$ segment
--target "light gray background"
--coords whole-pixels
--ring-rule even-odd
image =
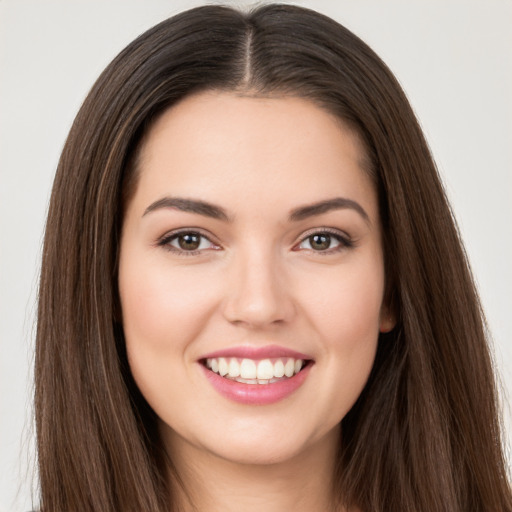
[[[98,74],[128,42],[157,22],[181,10],[203,3],[194,1],[34,0],[0,0],[0,511],[29,510],[34,456],[31,411],[34,314],[42,234],[50,189],[60,150],[77,109]],[[402,83],[420,119],[440,169],[464,237],[495,342],[495,357],[505,389],[512,390],[512,266],[512,3],[508,1],[433,0],[383,1],[320,1],[306,0],[296,3],[317,9],[337,19],[363,38],[383,57]],[[247,1],[227,2],[236,5],[249,5]]]

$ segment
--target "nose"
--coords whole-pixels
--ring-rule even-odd
[[[289,322],[295,313],[295,309],[290,286],[288,282],[287,275],[279,256],[268,251],[260,251],[241,252],[234,257],[226,284],[227,288],[223,311],[225,318],[231,323],[241,325],[251,329],[263,328]]]

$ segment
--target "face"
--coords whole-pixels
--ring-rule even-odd
[[[336,442],[340,422],[360,394],[368,378],[374,359],[379,331],[389,330],[393,324],[383,305],[384,269],[376,190],[362,167],[364,153],[356,136],[326,111],[303,99],[240,97],[230,93],[211,92],[189,97],[166,112],[152,128],[141,152],[139,183],[124,218],[120,255],[119,284],[128,359],[132,374],[143,395],[158,416],[163,436],[171,452],[185,445],[199,452],[238,462],[271,463],[294,458],[323,442]]]

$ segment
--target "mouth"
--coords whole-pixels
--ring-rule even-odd
[[[281,382],[292,378],[314,362],[309,359],[287,357],[256,359],[232,357],[212,357],[201,360],[201,362],[207,369],[223,378],[231,380],[239,383],[251,385],[266,385]]]
[[[203,356],[198,362],[207,380],[216,391],[229,400],[248,405],[264,405],[276,403],[295,393],[305,382],[315,362],[310,356],[276,346],[256,347],[241,347],[223,350]]]

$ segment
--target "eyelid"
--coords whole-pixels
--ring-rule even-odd
[[[155,245],[163,248],[171,252],[180,256],[191,256],[199,254],[209,250],[217,250],[221,249],[220,245],[214,239],[213,235],[200,228],[192,227],[187,227],[185,228],[181,228],[167,232],[162,236],[158,238]],[[171,246],[170,241],[182,234],[186,234],[189,233],[196,233],[210,242],[215,247],[207,249],[200,249],[187,251]]]
[[[302,233],[301,234],[299,240],[301,241],[315,234],[322,233],[327,233],[340,236],[347,239],[351,239],[350,235],[342,230],[326,226],[320,226],[313,228],[309,229]]]
[[[351,248],[355,245],[353,240],[349,234],[339,229],[323,226],[309,229],[301,234],[299,240],[294,245],[292,250],[307,250],[309,249],[300,249],[297,247],[310,237],[316,234],[321,234],[326,233],[334,237],[340,242],[340,246],[322,251],[315,251],[309,250],[311,252],[325,255],[334,253],[344,249]]]
[[[155,245],[163,248],[178,255],[191,256],[196,255],[211,250],[220,250],[222,248],[213,235],[201,228],[195,227],[181,228],[167,232],[156,240]],[[324,226],[309,229],[301,234],[297,242],[293,245],[292,250],[296,251],[300,250],[309,250],[297,247],[310,237],[316,234],[321,234],[326,233],[334,237],[340,242],[339,246],[321,251],[316,251],[310,250],[308,251],[326,255],[353,247],[355,244],[350,235],[340,229]],[[208,240],[213,247],[206,249],[200,249],[187,251],[171,246],[169,242],[180,235],[186,233],[195,233]]]

